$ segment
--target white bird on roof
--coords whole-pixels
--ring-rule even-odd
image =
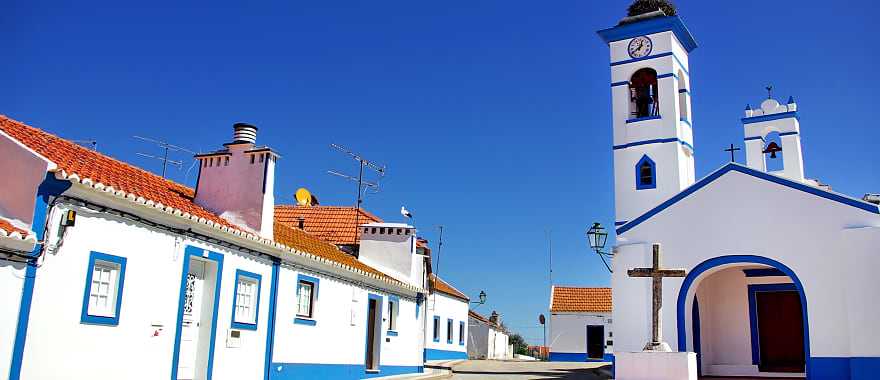
[[[400,211],[401,213],[404,217],[412,219],[413,217],[412,213],[405,208],[405,206],[402,206]]]

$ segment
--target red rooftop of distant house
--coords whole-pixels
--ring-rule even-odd
[[[432,273],[430,276],[430,285],[432,289],[438,292],[458,298],[468,302],[469,298],[464,294],[434,274]]]
[[[552,289],[551,312],[612,312],[612,288],[573,287],[555,286]]]
[[[275,221],[294,227],[299,227],[300,218],[303,218],[303,230],[330,243],[338,245],[350,245],[359,243],[357,226],[369,223],[381,223],[382,219],[364,210],[353,207],[337,206],[323,206],[275,205]]]

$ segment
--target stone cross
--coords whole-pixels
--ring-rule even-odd
[[[687,272],[683,269],[665,269],[661,268],[660,244],[653,244],[653,260],[651,268],[637,268],[631,269],[627,272],[629,277],[650,277],[653,281],[652,330],[652,337],[650,342],[644,348],[645,351],[662,351],[667,352],[671,351],[669,345],[662,341],[662,327],[660,314],[662,306],[662,279],[665,277],[685,277]]]

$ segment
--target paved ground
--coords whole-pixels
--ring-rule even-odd
[[[477,379],[498,380],[504,379],[517,380],[550,379],[583,380],[599,380],[610,379],[610,366],[602,363],[577,363],[543,362],[497,361],[467,361],[454,367],[454,374],[451,379],[458,380],[473,380]]]

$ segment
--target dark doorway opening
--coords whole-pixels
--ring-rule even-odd
[[[587,325],[587,359],[604,359],[604,347],[605,339],[604,326],[600,325]]]
[[[378,364],[376,358],[376,331],[378,307],[377,301],[374,299],[369,299],[368,304],[367,336],[366,349],[366,366],[367,370],[378,370]]]
[[[759,370],[763,372],[782,372],[801,373],[805,372],[805,357],[802,306],[798,291],[762,291],[755,294],[756,300],[760,357]]]

